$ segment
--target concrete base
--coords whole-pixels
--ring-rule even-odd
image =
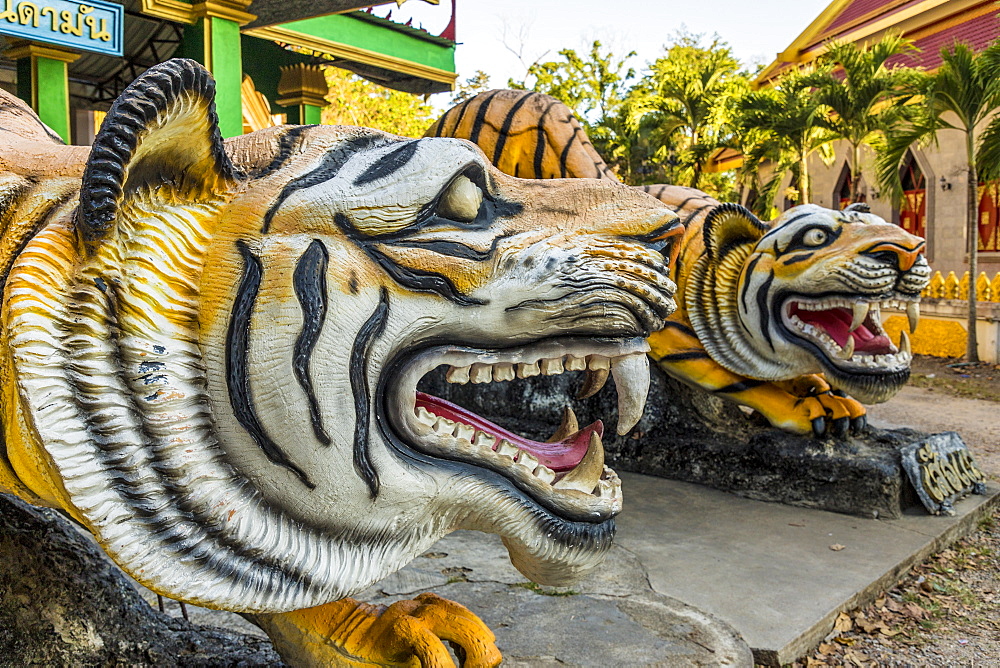
[[[729,625],[691,606],[651,589],[642,563],[626,549],[614,546],[601,569],[571,589],[535,586],[514,569],[498,536],[460,531],[438,542],[433,550],[356,597],[374,603],[386,604],[411,597],[428,590],[467,606],[479,616],[497,636],[497,644],[504,656],[504,666],[583,666],[605,668],[609,666],[749,666],[753,663],[750,648]]]
[[[837,614],[869,602],[895,583],[909,568],[974,529],[978,521],[1000,501],[1000,487],[991,483],[986,496],[970,496],[956,504],[956,517],[931,516],[915,507],[896,520],[872,520],[751,500],[696,485],[626,473],[622,474],[626,508],[618,521],[617,544],[636,555],[655,591],[668,594],[732,625],[752,647],[756,663],[775,666],[791,662],[815,646],[831,630]]]

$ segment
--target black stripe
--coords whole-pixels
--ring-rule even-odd
[[[758,254],[751,262],[744,273],[745,278],[743,288],[741,292],[741,301],[744,311],[749,311],[746,299],[748,291],[752,281],[751,280],[753,273],[762,256]]]
[[[236,419],[243,426],[271,462],[293,471],[310,490],[316,488],[302,470],[292,463],[266,433],[258,418],[253,402],[248,373],[248,363],[251,319],[263,272],[261,262],[241,239],[235,243],[241,254],[244,266],[242,278],[238,287],[228,328],[226,350],[227,384],[231,403]]]
[[[316,344],[327,313],[327,290],[326,275],[329,257],[327,248],[320,240],[313,240],[308,248],[299,259],[293,275],[293,286],[303,313],[303,326],[295,344],[293,359],[293,371],[298,381],[308,398],[312,427],[317,439],[324,445],[329,445],[331,440],[324,428],[322,418],[309,371],[311,355]]]
[[[701,359],[708,359],[709,355],[704,351],[687,351],[665,355],[657,360],[659,362],[674,362]]]
[[[810,260],[816,254],[813,252],[807,252],[809,253],[798,254],[783,260],[783,265],[788,266],[804,261]]]
[[[489,250],[481,251],[459,242],[440,240],[404,240],[387,242],[393,246],[423,249],[451,257],[479,262],[487,261],[493,258],[499,241],[511,235],[505,234],[495,238]]]
[[[407,165],[417,152],[420,140],[411,140],[406,142],[390,151],[383,157],[370,166],[354,180],[353,185],[358,186],[366,185],[375,181],[389,177]]]
[[[460,112],[453,129],[448,131],[448,136],[455,136],[460,126],[469,107],[476,98],[475,96],[463,103],[459,108]]]
[[[297,178],[285,185],[278,197],[268,210],[263,218],[262,233],[267,233],[271,222],[278,209],[284,201],[296,191],[314,186],[334,178],[348,161],[357,154],[384,144],[387,140],[375,135],[368,135],[347,140],[337,145],[326,153],[318,166],[311,171]]]
[[[664,324],[663,329],[672,329],[681,331],[693,337],[696,337],[696,334],[693,329],[681,323],[670,320],[666,320]]]
[[[577,140],[577,136],[581,129],[580,127],[576,127],[568,142],[567,142],[560,155],[560,170],[561,178],[567,178],[567,167],[568,155],[573,143]]]
[[[478,143],[479,136],[483,126],[487,112],[493,100],[500,92],[499,90],[488,95],[481,104],[478,110],[470,133],[469,140],[474,143]]]
[[[727,394],[741,392],[758,387],[767,383],[767,381],[752,379],[747,379],[730,384],[724,387],[713,390],[714,393]]]
[[[304,125],[302,126],[292,126],[280,136],[279,141],[278,149],[272,160],[268,165],[255,169],[248,174],[249,179],[260,178],[268,175],[282,167],[286,164],[291,157],[293,149],[298,145],[301,136],[305,131],[318,126],[314,125]]]
[[[774,345],[769,330],[769,325],[770,313],[767,307],[768,292],[774,280],[774,274],[772,269],[768,277],[756,293],[756,302],[761,315],[761,332],[767,341],[772,350],[775,351]]]
[[[534,159],[534,174],[532,178],[539,179],[546,178],[542,172],[542,165],[544,157],[544,153],[547,141],[544,123],[551,109],[560,102],[552,101],[545,109],[540,116],[537,123],[537,131]]]
[[[525,95],[512,106],[504,120],[498,135],[497,142],[495,147],[492,162],[497,166],[515,116],[520,109],[526,102],[530,98],[537,94],[532,92]],[[475,136],[478,138],[478,131]]]
[[[382,286],[378,305],[373,313],[360,329],[351,350],[349,374],[355,403],[354,467],[365,481],[373,499],[378,495],[380,483],[369,456],[369,433],[371,413],[371,394],[367,381],[369,369],[369,354],[372,344],[383,331],[387,320],[389,308],[388,290]]]
[[[334,219],[339,228],[366,253],[366,255],[380,265],[392,279],[404,287],[417,292],[433,292],[453,302],[464,306],[483,305],[487,302],[463,295],[446,276],[436,273],[402,266],[374,247],[374,243],[357,230],[345,214],[336,213]]]

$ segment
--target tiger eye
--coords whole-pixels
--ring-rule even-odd
[[[815,228],[810,230],[804,235],[803,240],[806,245],[813,246],[817,246],[822,244],[826,241],[828,236],[827,232],[821,229]]]
[[[483,200],[483,191],[468,178],[464,176],[459,176],[450,185],[440,198],[437,209],[438,215],[443,217],[461,222],[470,222],[476,218]]]

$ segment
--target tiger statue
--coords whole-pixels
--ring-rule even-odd
[[[879,315],[882,308],[905,309],[912,333],[918,324],[920,294],[930,278],[923,240],[874,215],[861,203],[839,212],[810,205],[795,207],[767,224],[739,205],[723,204],[698,189],[669,185],[648,185],[635,188],[655,197],[678,214],[685,229],[681,243],[672,245],[670,272],[678,287],[678,307],[664,329],[650,337],[651,355],[665,372],[677,379],[758,411],[773,425],[794,433],[841,436],[866,429],[866,410],[860,402],[877,403],[890,399],[908,380],[912,355],[906,331],[897,344],[886,337]],[[528,90],[499,90],[482,93],[447,111],[427,132],[426,136],[466,138],[478,144],[502,171],[528,178],[549,179],[587,177],[618,181],[617,177],[596,151],[570,109],[554,98]]]
[[[417,388],[423,376],[440,366],[481,384],[580,369],[618,383],[621,432],[639,421],[648,387],[647,339],[676,308],[663,249],[682,232],[676,215],[656,201],[610,180],[527,181],[504,175],[472,143],[454,139],[407,139],[364,128],[283,126],[221,141],[210,74],[193,61],[173,60],[147,70],[112,105],[92,148],[64,146],[21,101],[0,91],[0,258],[4,280],[0,488],[38,505],[61,509],[90,531],[113,560],[142,584],[167,597],[248,615],[268,633],[290,665],[452,666],[446,642],[458,645],[466,666],[494,666],[501,661],[491,631],[468,609],[430,594],[381,608],[347,598],[400,568],[453,529],[473,529],[500,534],[517,569],[540,584],[564,585],[598,567],[611,542],[622,501],[620,478],[604,464],[601,421],[544,444],[521,437]]]

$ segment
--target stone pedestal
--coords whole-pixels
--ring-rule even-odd
[[[697,483],[756,499],[869,517],[898,518],[906,507],[920,503],[901,466],[900,449],[926,436],[913,430],[870,430],[866,435],[839,440],[796,436],[770,427],[759,415],[747,415],[739,407],[700,390],[683,385],[651,365],[652,380],[645,414],[634,430],[623,438],[615,435],[617,395],[612,382],[593,397],[583,401],[571,399],[582,381],[582,372],[483,385],[453,385],[445,383],[442,374],[434,374],[424,381],[427,392],[449,399],[517,433],[544,441],[557,429],[563,406],[573,407],[582,426],[600,418],[606,422],[605,446],[608,465],[617,469]]]

